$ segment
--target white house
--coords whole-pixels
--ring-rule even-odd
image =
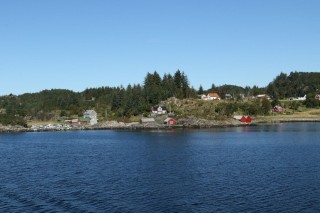
[[[228,100],[232,99],[232,95],[230,94],[225,94],[225,99]]]
[[[305,101],[306,99],[306,94],[305,96],[296,98],[291,98],[288,100],[301,101]]]
[[[203,100],[220,100],[221,99],[219,95],[216,93],[208,93],[208,95],[202,95],[201,98]]]
[[[260,94],[255,97],[258,99],[262,99],[266,98],[266,99],[270,100],[270,96],[266,94]]]
[[[297,100],[301,101],[305,101],[306,99],[306,95],[302,96],[304,97],[298,97]]]
[[[155,106],[157,107],[152,107],[151,112],[152,110],[152,114],[156,114],[160,115],[168,113],[167,112],[167,110],[165,106]]]
[[[97,113],[93,110],[86,110],[83,114],[83,118],[89,118],[90,120],[89,124],[90,122],[90,126],[91,125],[97,124],[98,120],[97,117]]]

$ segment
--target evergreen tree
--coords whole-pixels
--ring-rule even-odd
[[[162,81],[162,86],[161,86],[163,93],[163,98],[166,99],[174,96],[175,94],[176,88],[174,80],[172,76],[173,75],[168,74],[164,74]]]
[[[161,80],[162,82],[161,78],[157,72],[155,71],[153,74],[147,73],[147,76],[145,77],[144,86],[144,90],[146,99],[151,105],[155,105],[159,103],[162,99]]]
[[[216,88],[215,84],[212,83],[211,88],[210,87],[209,92],[217,92],[217,86]]]
[[[189,98],[190,89],[189,86],[189,81],[187,77],[184,73],[184,71],[181,76],[181,85],[182,83],[181,87],[183,96],[183,98]]]
[[[202,86],[201,84],[198,90],[198,94],[200,95],[204,94],[204,91]]]
[[[177,89],[181,89],[182,87],[182,72],[181,74],[180,70],[177,70],[174,75],[174,81]]]

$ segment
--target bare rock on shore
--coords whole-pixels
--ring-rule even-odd
[[[124,122],[112,121],[107,121],[105,122],[96,124],[91,127],[96,128],[122,128],[126,127],[126,124]]]
[[[211,127],[236,126],[241,125],[242,124],[238,121],[234,119],[228,119],[220,121],[221,120],[208,120],[199,118],[192,116],[186,118],[182,118],[177,121],[177,125],[180,125],[184,127],[200,127],[198,128],[205,127]]]
[[[22,126],[18,126],[18,125],[13,126],[9,125],[10,126],[4,126],[0,124],[0,133],[3,132],[1,133],[10,132],[8,133],[13,132],[24,132],[28,130],[28,129]]]

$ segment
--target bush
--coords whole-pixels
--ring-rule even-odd
[[[4,115],[0,115],[0,123],[4,125],[17,125],[25,127],[27,127],[27,124],[23,118],[21,117],[8,114],[2,114]]]

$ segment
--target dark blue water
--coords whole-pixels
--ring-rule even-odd
[[[0,134],[0,212],[320,212],[320,123],[300,123],[269,126],[228,128],[209,130],[136,131],[87,131],[40,133]]]

